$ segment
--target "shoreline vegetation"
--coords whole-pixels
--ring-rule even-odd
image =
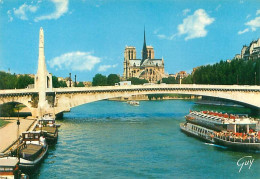
[[[0,118],[0,128],[4,127],[10,122],[5,120],[3,120],[5,119]]]

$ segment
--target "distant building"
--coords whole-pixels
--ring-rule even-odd
[[[178,79],[182,79],[188,76],[189,74],[185,71],[181,71],[177,73],[176,76]]]
[[[251,42],[249,46],[244,45],[241,51],[241,53],[240,58],[246,60],[248,60],[260,58],[260,38],[258,38],[258,39]]]
[[[161,59],[155,59],[154,56],[154,50],[152,46],[146,46],[145,31],[144,34],[144,40],[142,54],[142,59],[137,59],[136,56],[136,51],[135,47],[131,46],[127,46],[125,49],[124,54],[124,66],[123,79],[125,80],[129,78],[134,77],[147,80],[151,83],[155,83],[162,80],[162,78],[167,77],[164,72],[164,62],[163,58]]]

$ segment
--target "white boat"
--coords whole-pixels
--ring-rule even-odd
[[[246,116],[242,116],[229,114],[224,114],[216,112],[203,111],[199,112],[195,111],[191,111],[186,117],[186,123],[181,123],[180,126],[181,130],[187,134],[215,144],[227,147],[234,150],[241,150],[256,151],[254,150],[260,151],[260,121]]]
[[[127,101],[128,104],[135,106],[139,106],[139,101]]]
[[[48,146],[44,137],[42,136],[41,135],[40,131],[34,131],[32,132],[26,132],[22,133],[22,137],[23,139],[21,144],[19,145],[18,149],[18,153],[20,160],[19,167],[27,169],[28,168],[33,168],[40,163],[40,162],[46,155],[48,151]]]
[[[19,164],[19,159],[16,157],[2,157],[4,158],[0,158],[0,178],[3,179],[25,179],[30,178],[27,175],[23,174],[20,172],[18,164]]]
[[[40,131],[45,138],[46,138],[46,142],[49,144],[53,144],[57,142],[58,134],[58,127],[60,127],[60,125],[56,124],[55,119],[49,114],[47,114],[42,117],[42,118],[38,120],[38,124],[36,126],[34,130],[36,131]]]

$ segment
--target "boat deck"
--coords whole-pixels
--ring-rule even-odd
[[[39,130],[46,131],[49,133],[54,133],[52,134],[56,133],[57,128],[55,127],[51,127],[47,126],[45,127],[37,127],[36,126],[35,131],[41,131]]]
[[[28,155],[33,155],[39,152],[42,148],[42,146],[38,145],[28,144],[25,148],[21,149],[21,153],[24,153]]]

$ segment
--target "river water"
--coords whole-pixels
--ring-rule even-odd
[[[49,154],[36,172],[30,177],[35,178],[136,178],[260,178],[260,153],[256,153],[234,152],[220,146],[209,145],[192,137],[189,137],[180,131],[178,124],[185,121],[184,117],[190,110],[203,110],[205,109],[233,113],[245,113],[250,114],[254,112],[247,108],[237,107],[227,107],[199,105],[190,100],[166,100],[162,101],[141,101],[139,106],[132,106],[124,102],[110,101],[101,101],[83,105],[72,109],[70,113],[65,113],[63,120],[58,121],[61,125],[58,142],[56,146],[50,149]],[[252,156],[248,159],[254,159],[249,170],[249,165],[244,165],[239,173],[240,166],[237,165],[237,161],[244,156]],[[245,160],[241,160],[239,164],[240,165]]]

